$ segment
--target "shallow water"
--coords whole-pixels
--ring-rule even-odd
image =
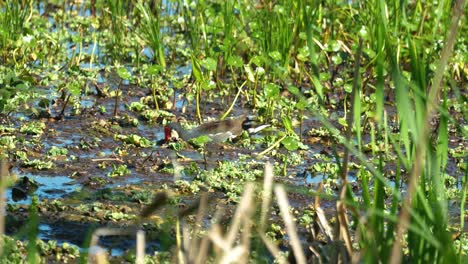
[[[26,173],[21,175],[27,177],[31,180],[35,181],[38,185],[37,189],[32,195],[37,196],[40,201],[44,199],[56,199],[61,198],[69,194],[74,191],[81,186],[67,176],[49,176],[35,175],[31,173]],[[31,195],[29,195],[25,200],[14,201],[12,198],[12,188],[8,188],[5,193],[7,199],[7,203],[12,204],[31,204]]]

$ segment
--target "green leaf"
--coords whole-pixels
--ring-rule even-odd
[[[364,54],[365,54],[371,59],[372,59],[376,56],[376,52],[371,49],[365,48],[363,48],[363,50]]]
[[[299,52],[297,56],[297,57],[299,60],[304,62],[309,60],[310,53],[308,47],[309,46],[304,46],[303,48],[299,48]]]
[[[148,108],[148,106],[140,102],[132,102],[128,107],[130,110],[138,112],[142,112],[144,110]]]
[[[333,55],[332,58],[333,63],[336,64],[341,64],[343,61],[340,55],[338,53],[337,55]]]
[[[338,123],[344,127],[347,127],[348,123],[347,125],[347,121],[346,118],[343,117],[338,119]]]
[[[131,78],[131,75],[125,67],[121,67],[117,69],[117,73],[121,79],[128,80]]]
[[[255,83],[255,76],[250,66],[251,65],[245,65],[244,68],[246,72],[248,80],[253,83]]]
[[[216,69],[217,63],[215,62],[217,61],[212,58],[208,57],[209,58],[205,58],[202,62],[201,60],[201,65],[206,69],[210,71],[215,71]]]
[[[152,75],[159,74],[162,70],[163,68],[159,65],[153,65],[149,67],[148,67],[146,71],[148,73],[146,74]]]
[[[296,108],[299,110],[303,110],[309,105],[305,99],[304,98],[300,98],[299,101],[298,103],[297,101]]]
[[[299,146],[298,141],[296,137],[286,137],[281,143],[286,149],[290,151],[294,151],[298,149]]]
[[[359,31],[359,35],[364,39],[368,39],[369,35],[369,34],[365,26],[363,25],[362,25],[360,30]]]
[[[303,96],[302,95],[300,91],[299,88],[298,88],[295,86],[290,85],[289,87],[288,85],[288,90],[289,92],[297,97]]]
[[[78,97],[81,93],[81,86],[79,82],[77,81],[72,81],[69,86],[68,89],[68,90],[72,96]]]
[[[257,67],[263,66],[265,59],[263,56],[257,55],[253,57],[252,56],[251,62],[257,66],[259,66]]]
[[[329,51],[338,52],[340,50],[341,46],[340,42],[333,40],[328,44],[327,49]]]
[[[239,56],[232,56],[228,58],[227,63],[230,66],[237,68],[239,68],[243,66],[243,61],[241,57]]]
[[[283,116],[282,121],[284,126],[287,131],[293,134],[295,134],[292,124],[292,122],[290,118],[286,116]]]
[[[280,89],[279,86],[273,83],[270,83],[266,84],[264,89],[265,93],[268,98],[275,98],[279,96]]]
[[[204,82],[204,79],[202,74],[201,67],[196,58],[192,56],[192,72],[196,80],[201,83]]]
[[[323,72],[319,74],[320,81],[324,82],[330,80],[331,78],[331,74],[327,72]]]
[[[307,40],[307,36],[305,32],[300,32],[299,34],[299,38],[302,40]]]
[[[205,144],[211,141],[211,138],[206,135],[202,135],[198,137],[191,140],[192,143],[196,145],[200,145],[200,146]]]
[[[278,51],[274,51],[272,52],[271,52],[268,54],[272,59],[276,61],[280,61],[282,58],[281,53]]]
[[[53,146],[47,151],[47,155],[54,156],[66,155],[68,154],[68,150],[66,148],[56,147],[58,146]]]
[[[345,91],[345,92],[350,93],[352,92],[352,84],[348,83],[343,86],[343,87]]]

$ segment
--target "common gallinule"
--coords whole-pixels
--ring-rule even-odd
[[[25,176],[19,181],[18,181],[12,189],[12,193],[11,191],[13,201],[25,200],[28,196],[28,195],[32,195],[38,188],[38,184],[34,181]]]
[[[246,115],[241,116],[236,118],[225,120],[209,122],[189,130],[185,130],[178,122],[168,124],[165,128],[165,140],[169,141],[170,139],[179,137],[186,141],[205,135],[209,137],[213,143],[218,143],[226,141],[228,139],[232,139],[240,135],[245,130],[251,134],[256,133],[270,125],[264,125],[256,126],[254,118]]]

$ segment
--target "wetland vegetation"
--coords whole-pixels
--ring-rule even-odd
[[[465,0],[420,1],[210,0],[116,1],[110,0],[52,1],[32,0],[2,0],[0,6],[0,263],[286,263],[468,263],[468,243],[467,92],[468,54]],[[244,115],[254,116],[257,123],[270,125],[253,136],[245,131],[234,139],[215,144],[203,133],[187,142],[169,138],[164,127],[176,121],[186,130],[214,120],[226,120]]]

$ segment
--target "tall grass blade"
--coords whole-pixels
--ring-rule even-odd
[[[417,190],[419,183],[419,177],[424,174],[424,160],[427,154],[427,147],[429,143],[428,138],[429,134],[430,118],[432,118],[434,110],[438,104],[436,100],[442,87],[441,83],[443,75],[455,42],[459,27],[459,23],[462,16],[465,5],[465,0],[458,0],[453,7],[452,12],[452,19],[444,47],[441,53],[441,57],[439,62],[432,82],[432,86],[429,91],[428,102],[425,111],[425,120],[418,136],[415,157],[411,174],[409,180],[408,190],[407,195],[404,201],[399,220],[397,231],[397,239],[393,246],[390,263],[400,263],[402,258],[401,243],[403,239],[403,235],[408,227],[410,220],[409,212],[413,202],[414,191]],[[435,251],[442,255],[445,261],[454,261],[452,251],[453,243],[449,243],[444,247],[448,251]],[[443,232],[439,237],[442,243],[448,242]]]
[[[460,210],[460,232],[464,231],[465,229],[465,208],[468,195],[468,170],[465,170],[465,174],[462,180],[462,189],[461,193]],[[462,252],[462,245],[467,242],[466,239],[464,240],[460,240],[459,251],[458,253],[459,257],[458,259],[461,264],[462,262],[462,257],[463,259]],[[466,256],[463,257],[467,258]]]
[[[38,204],[38,199],[35,195],[32,199],[31,205],[29,207],[29,211],[28,222],[26,225],[28,241],[27,250],[27,263],[37,263],[38,258],[37,237],[39,231],[39,227]]]
[[[304,254],[299,237],[298,237],[295,225],[294,220],[289,211],[289,203],[287,199],[286,193],[282,187],[278,185],[274,188],[282,216],[285,223],[287,231],[290,237],[290,241],[293,251],[296,260],[298,264],[303,264],[307,263]]]
[[[3,255],[4,251],[4,241],[3,237],[5,230],[5,213],[4,215],[5,210],[4,193],[6,186],[7,178],[9,174],[8,168],[8,164],[5,155],[2,153],[0,153],[0,260]]]
[[[152,59],[160,64],[162,68],[166,69],[166,63],[164,51],[164,47],[162,39],[161,22],[161,17],[160,19],[161,12],[161,8],[162,2],[159,2],[159,5],[156,10],[152,14],[152,10],[145,4],[138,2],[136,6],[142,17],[142,22],[140,26],[141,33],[141,37],[149,44],[154,53],[154,58]]]
[[[313,19],[315,15],[316,10],[313,8],[319,8],[317,6],[306,8],[304,1],[301,1],[302,6],[301,10],[303,11],[303,16],[306,29],[307,41],[309,52],[309,58],[311,63],[312,75],[312,81],[315,89],[319,98],[319,102],[324,102],[324,90],[319,78],[318,57],[314,44],[312,32]],[[311,11],[307,12],[308,8]]]

